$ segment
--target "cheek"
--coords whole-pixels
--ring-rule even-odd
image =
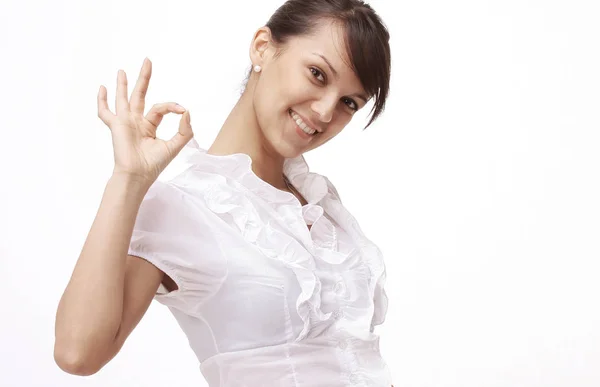
[[[254,95],[254,101],[257,106],[260,107],[260,113],[265,119],[272,120],[280,120],[283,114],[291,107],[297,106],[301,101],[298,94],[293,88],[291,81],[280,82],[278,78],[266,79]]]
[[[285,86],[283,90],[281,90],[283,98],[282,99],[293,105],[306,104],[320,96],[319,91],[319,86],[312,82],[303,71],[305,69],[299,68],[293,70],[291,69],[285,74],[282,82]]]
[[[267,79],[261,80],[261,83],[257,86],[253,95],[253,102],[256,115],[258,122],[261,127],[274,125],[274,120],[277,120],[277,112],[279,109],[281,102],[277,97],[279,90],[277,89],[277,85],[272,85]]]

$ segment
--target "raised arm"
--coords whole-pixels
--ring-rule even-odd
[[[115,115],[108,108],[105,88],[101,85],[98,96],[98,115],[111,130],[115,160],[113,174],[107,184],[100,206],[69,281],[59,303],[56,316],[54,358],[59,367],[69,373],[80,375],[94,374],[116,355],[128,336],[144,315],[164,275],[160,270],[146,261],[127,255],[135,221],[144,196],[158,176],[193,136],[188,112],[180,106],[171,102],[154,105],[147,115],[143,116],[146,94],[151,74],[152,63],[146,58],[129,102],[128,98],[126,74],[120,70],[118,74]],[[156,138],[156,131],[164,115],[172,112],[182,114],[178,132],[169,142]]]

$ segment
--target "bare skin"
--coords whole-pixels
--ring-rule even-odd
[[[117,78],[116,113],[110,112],[107,102],[107,89],[101,86],[98,95],[98,116],[111,130],[115,163],[113,174],[108,182],[98,211],[57,309],[55,328],[54,358],[58,366],[66,372],[78,375],[91,375],[97,372],[115,356],[147,310],[161,282],[169,290],[177,290],[177,284],[157,268],[145,260],[127,254],[137,213],[145,194],[160,174],[193,136],[189,112],[173,102],[155,104],[144,117],[145,99],[152,71],[151,60],[145,59],[133,92],[128,99],[126,73],[120,70]],[[324,144],[340,133],[353,117],[355,110],[363,107],[368,99],[359,80],[347,64],[341,31],[337,25],[324,22],[313,36],[292,38],[281,56],[275,58],[276,47],[272,42],[269,29],[263,26],[255,34],[250,45],[250,58],[253,64],[262,66],[262,70],[252,74],[244,93],[229,115],[208,152],[217,155],[245,153],[251,157],[253,170],[258,177],[280,190],[288,190],[283,178],[284,159],[295,157]],[[168,142],[157,137],[157,130],[164,116],[170,113],[182,114],[178,132]],[[319,132],[305,137],[290,114],[290,110],[301,116],[305,124]],[[303,205],[307,203],[294,188],[293,193]]]
[[[98,116],[110,129],[113,143],[115,164],[112,175],[108,182],[98,211],[66,288],[59,303],[56,314],[54,356],[57,365],[66,372],[82,376],[94,374],[116,355],[129,335],[145,313],[159,285],[166,275],[147,261],[127,254],[138,210],[147,191],[158,176],[193,136],[188,111],[171,101],[154,105],[144,117],[145,100],[153,64],[146,58],[130,99],[128,97],[126,73],[120,70],[117,77],[116,115],[108,109],[106,88],[101,86],[98,95]],[[156,133],[164,115],[170,113],[182,114],[178,132],[168,141],[157,138]]]
[[[261,73],[253,72],[244,93],[227,118],[207,153],[221,155],[236,153],[246,153],[251,157],[253,170],[258,177],[280,190],[288,190],[283,179],[283,165],[285,158],[292,158],[322,145],[340,133],[353,117],[355,108],[363,108],[366,102],[357,95],[367,96],[357,76],[347,64],[341,28],[334,24],[324,22],[313,36],[292,38],[281,57],[273,58],[277,48],[272,41],[268,27],[261,27],[255,34],[250,47],[250,58],[253,64],[262,66]],[[291,109],[312,123],[305,123],[321,132],[308,139],[301,138],[296,132],[296,124],[287,112]],[[336,72],[336,77],[324,59],[316,54],[324,55]]]

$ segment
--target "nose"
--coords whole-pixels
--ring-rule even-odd
[[[334,93],[330,93],[322,96],[322,98],[313,102],[311,108],[318,116],[321,122],[328,123],[332,120],[333,113],[337,104],[337,97]]]

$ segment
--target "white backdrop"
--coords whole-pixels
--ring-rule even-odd
[[[367,114],[359,115],[339,137],[305,156],[312,170],[329,176],[369,237],[380,246],[386,258],[390,304],[387,320],[380,328],[382,352],[391,369],[396,387],[600,386],[600,245],[600,49],[600,11],[597,1],[525,1],[439,0],[403,2],[376,0],[370,1],[390,28],[393,63],[391,93],[385,114],[363,133]],[[0,234],[2,314],[0,321],[0,386],[205,387],[194,355],[167,308],[155,302],[115,359],[93,377],[78,377],[63,373],[53,362],[54,319],[56,308],[97,210],[113,164],[110,132],[97,117],[96,97],[100,84],[107,86],[109,105],[113,108],[118,68],[126,70],[132,86],[146,55],[153,61],[153,74],[146,104],[175,100],[190,110],[197,142],[208,148],[237,98],[249,63],[248,48],[253,34],[283,1],[52,1],[2,0],[0,12],[0,115],[1,145]],[[161,125],[158,135],[165,139],[175,133],[179,116],[169,115]]]

